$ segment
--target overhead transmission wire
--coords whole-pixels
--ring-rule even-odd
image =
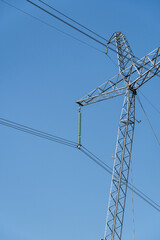
[[[43,11],[53,17],[62,22],[68,26],[79,32],[89,38],[93,40],[106,48],[106,47],[116,53],[117,53],[117,51],[109,46],[107,46],[107,45],[109,41],[93,31],[81,24],[64,14],[58,10],[54,8],[48,4],[43,1],[38,0],[40,1],[38,2],[43,2],[43,4],[44,4],[57,12],[69,19],[73,22],[77,24],[87,30],[95,35],[100,37],[100,38],[105,40],[107,42],[105,43],[104,43],[94,37],[93,37],[85,32],[76,27],[59,17],[54,14],[43,8],[37,4],[29,0],[24,0],[26,1]],[[116,67],[117,65],[110,56],[107,55],[107,56],[112,62]],[[105,54],[104,50],[103,52],[102,50],[101,52]],[[113,43],[112,44],[115,46]]]
[[[135,240],[135,226],[134,211],[134,202],[133,187],[134,187],[133,184],[133,168],[132,159],[131,162],[131,180],[132,192],[131,190],[132,194],[132,212],[133,226],[133,240]]]
[[[25,129],[24,129],[21,127],[14,126],[9,123],[0,122],[0,124],[10,127],[14,128],[17,130],[23,131],[30,134],[47,139],[53,141],[70,146],[76,148],[77,148],[77,144],[71,144],[69,140],[69,143],[67,139],[67,141],[63,141],[58,138],[50,137],[52,136],[47,136],[47,133],[36,130],[36,132],[32,132],[31,130]],[[91,47],[97,49],[95,50],[101,51],[83,41],[78,39],[67,33],[66,33],[59,29],[30,14],[16,7],[9,3],[4,0],[0,0],[0,1],[5,3],[24,13],[49,26],[81,42]],[[109,173],[112,174],[111,170],[110,172],[107,165],[93,154],[86,149],[82,151],[82,148],[79,149],[84,153],[100,166]],[[157,210],[160,211],[160,209],[154,206],[154,204],[159,207],[160,207],[160,206],[142,192],[135,187],[133,188],[136,190],[133,190],[135,194],[136,194],[153,207]],[[103,43],[87,34],[77,28],[73,26],[73,28],[78,31],[80,32],[104,46],[106,47],[106,44]],[[55,15],[42,8],[36,4],[30,1],[31,0],[25,0],[28,2],[34,5],[49,14],[53,16]],[[56,18],[65,23],[69,26],[72,26],[72,25],[61,19],[59,17],[55,16]],[[110,47],[108,47],[108,48],[117,53],[118,52]],[[129,182],[128,184],[128,188],[131,190],[133,189],[129,186]],[[99,163],[97,160],[98,159],[101,161]],[[107,168],[103,166],[103,164],[106,166],[107,166]],[[148,202],[151,201],[152,203]],[[91,155],[88,154],[91,153]],[[147,198],[148,200],[145,199]]]
[[[83,25],[77,21],[63,13],[64,12],[60,11],[54,7],[42,0],[37,0],[40,2],[51,9],[63,16],[65,17],[74,23],[75,23],[81,27],[92,33],[103,40],[110,44],[112,44],[115,48],[116,46],[117,45],[112,42],[109,42],[109,40],[99,34],[98,34],[94,31]],[[109,47],[108,47],[110,50],[115,51],[115,50]],[[138,57],[134,56],[134,58],[137,58],[135,59],[140,60]],[[117,51],[116,52],[117,54]]]
[[[75,148],[77,148],[77,143],[66,139],[64,138],[58,137],[52,134],[29,127],[12,121],[2,118],[0,118],[0,124],[6,126],[23,132],[28,133],[32,135],[38,136],[38,137],[42,138],[59,143],[65,145]]]
[[[50,5],[44,1],[40,0],[37,0],[42,3],[43,3],[43,4],[56,12],[65,17],[74,23],[75,23],[86,30],[98,37],[105,41],[106,41],[107,45],[109,42],[109,40],[104,37],[103,36],[99,34],[87,27],[77,21],[63,13],[64,12],[60,11],[54,7]],[[116,46],[117,45],[112,42],[109,43],[116,47]]]
[[[117,50],[116,50],[109,46],[109,44],[111,44],[115,46],[115,44],[104,38],[106,42],[106,43],[103,42],[99,40],[94,37],[93,37],[87,33],[81,30],[77,27],[76,27],[70,23],[69,23],[63,19],[59,17],[47,10],[30,0],[24,0],[38,8],[44,12],[55,18],[68,26],[79,32],[89,38],[93,40],[106,48],[106,47],[117,54],[117,53],[121,56],[124,57],[123,55],[117,52]],[[60,13],[69,19],[70,18],[71,20],[71,18],[64,14],[58,10],[56,8],[56,11]],[[43,5],[44,4],[53,9],[55,9],[55,8],[48,4],[43,1]],[[87,30],[93,33],[97,36],[98,35],[102,38],[103,37],[98,34],[97,35],[94,31],[90,30]],[[140,63],[136,62],[136,65],[141,66]],[[125,55],[126,59],[130,60],[131,59],[126,56]],[[144,66],[142,67],[147,70],[148,70],[148,68]],[[82,25],[84,29],[88,29],[88,28]],[[138,60],[141,60],[137,57],[134,57]],[[76,21],[72,19],[72,22],[76,22]],[[112,58],[107,55],[109,57],[110,61],[111,59]],[[77,24],[81,25],[80,23]],[[145,66],[147,64],[146,62]],[[156,76],[158,76],[160,77],[159,75]],[[42,2],[41,0],[40,2]],[[103,53],[105,53],[104,51]],[[112,61],[113,63],[113,60]]]
[[[13,8],[14,8],[19,11],[23,13],[44,24],[54,29],[75,40],[80,42],[85,45],[88,46],[93,49],[104,54],[105,54],[105,52],[86,42],[70,34],[65,32],[58,28],[50,24],[35,16],[17,7],[12,4],[11,4],[5,0],[0,0],[0,1]],[[101,43],[102,44],[106,47],[107,46],[108,48],[109,49],[116,53],[118,52],[112,48],[111,47],[103,43]],[[117,67],[117,65],[109,55],[107,55],[107,56],[113,64]],[[95,35],[100,36],[100,35],[95,33],[94,31],[90,30],[86,27],[82,25],[85,29],[88,29],[88,31],[93,32]],[[27,1],[38,7],[38,5],[28,0],[24,0]],[[83,33],[87,36],[93,40],[94,40],[94,38],[93,38],[87,34]],[[112,42],[109,43],[114,46],[116,45]],[[136,57],[135,57],[138,61],[140,59]],[[107,42],[108,40],[104,38]],[[77,27],[77,31],[79,31],[78,29]],[[98,40],[95,39],[97,42]],[[143,68],[147,69],[146,67]],[[67,17],[69,18],[70,17],[66,16]],[[102,35],[101,38],[103,38]],[[48,10],[47,12],[49,13]],[[128,59],[127,56],[126,58]],[[81,25],[80,23],[79,25]],[[119,55],[121,55],[120,53]]]
[[[141,92],[139,88],[139,91],[141,94],[148,102],[157,113],[160,114],[160,110],[146,97],[142,92],[142,90]]]
[[[152,125],[146,112],[139,97],[137,94],[137,98],[139,103],[146,118],[151,128],[157,142],[160,147],[160,140],[159,140],[157,135]]]
[[[106,41],[107,43],[108,41],[108,40],[102,36],[98,34],[94,31],[83,25],[77,21],[72,18],[68,16],[62,12],[58,10],[54,7],[45,2],[41,0],[37,0],[42,3],[46,6],[58,13],[68,19],[74,23],[75,23],[81,27],[92,33],[98,37]]]
[[[144,193],[136,187],[131,184],[132,183],[127,182],[127,183],[127,187],[132,191],[138,196],[151,206],[157,210],[159,213],[160,211],[160,205],[158,204],[149,197]],[[107,165],[106,163],[96,156],[91,152],[83,146],[81,147],[83,148],[80,148],[81,151],[92,160],[100,166],[107,172],[111,175],[112,175],[112,168]],[[126,182],[123,181],[123,178],[122,181],[122,183],[126,183]]]
[[[4,0],[0,0],[0,1],[9,6],[26,15],[34,19],[47,26],[67,36],[87,46],[99,52],[103,53],[105,52],[92,45],[74,36],[73,35],[66,32],[62,30],[47,22],[46,22],[43,20],[23,10],[8,2]]]
[[[105,39],[105,40],[107,43],[103,43],[103,42],[99,40],[94,37],[93,37],[87,33],[83,31],[77,27],[76,27],[70,23],[69,23],[61,18],[57,16],[49,11],[43,8],[37,4],[30,0],[24,0],[38,8],[44,12],[55,18],[65,24],[77,31],[89,38],[93,40],[106,48],[106,47],[116,53],[117,53],[117,51],[109,46],[106,46],[108,45],[106,44],[110,41],[106,39],[102,37],[101,38]],[[82,27],[93,33],[97,36],[99,35],[100,37],[100,35],[91,30],[84,26]],[[53,9],[53,7],[48,4],[45,3],[45,5],[46,5]],[[68,19],[71,18],[65,15],[65,17],[67,17]],[[81,24],[77,22],[77,24],[82,26]],[[76,21],[72,19],[72,21],[76,22]],[[57,10],[55,10],[58,12],[61,12]],[[112,44],[115,46],[113,43]],[[42,2],[41,0],[40,2]],[[44,1],[43,2],[44,4]]]
[[[68,19],[74,23],[75,23],[86,30],[98,37],[102,39],[103,40],[105,40],[108,44],[109,40],[108,40],[102,36],[98,34],[94,31],[83,25],[77,21],[70,17],[65,14],[54,7],[45,2],[41,0],[37,0],[42,3],[46,6],[58,13]],[[113,59],[109,56],[107,54],[107,56],[113,64],[117,67],[117,65]],[[113,42],[112,44],[115,46],[116,46]],[[102,53],[104,53],[103,51]]]
[[[4,3],[29,16],[46,25],[66,35],[67,36],[71,37],[71,38],[84,44],[95,50],[104,54],[105,54],[105,52],[80,39],[75,37],[72,35],[63,31],[60,29],[54,26],[31,14],[26,12],[23,10],[15,6],[4,0],[0,0],[0,1]],[[74,29],[80,32],[104,46],[111,50],[117,54],[117,51],[106,44],[103,43],[98,40],[97,40],[88,34],[85,33],[77,28],[73,26]],[[66,22],[56,16],[44,9],[39,6],[31,1],[27,0],[24,0],[34,5],[49,14],[56,18],[65,23],[69,26],[71,27],[72,25]],[[83,28],[84,28],[98,36],[100,36],[99,34],[97,34],[93,31],[84,26],[79,23],[79,25],[83,26]],[[113,64],[117,67],[117,65],[109,55],[107,55],[107,56]],[[109,43],[114,46],[116,45],[112,42]],[[102,37],[102,36],[100,37],[107,41],[109,41],[108,40]],[[134,57],[138,60],[140,59],[138,57]],[[68,19],[70,18],[64,14]],[[136,62],[136,64],[140,65],[140,64]],[[148,70],[145,66],[144,68]],[[76,21],[72,19],[72,21]],[[128,57],[125,58],[129,59]],[[49,6],[48,3],[47,5]],[[160,77],[159,75],[156,76],[158,76]],[[120,53],[119,55],[121,55]],[[58,10],[57,11],[58,13]],[[77,23],[78,25],[78,22]]]
[[[37,4],[29,0],[25,0],[28,2],[41,10],[46,13],[53,17],[62,22],[70,27],[86,36],[91,39],[95,41],[103,46],[107,47],[106,46],[106,44],[105,44],[99,40],[95,38],[83,31],[71,24],[59,17],[47,10],[43,8]]]
[[[58,28],[49,23],[48,23],[41,19],[21,9],[8,2],[4,0],[0,0],[0,1],[13,8],[34,19],[42,23],[43,24],[47,25],[49,27],[54,29],[75,40],[95,50],[104,54],[105,54],[105,52],[90,44],[74,36],[73,35],[61,30],[61,29]],[[107,41],[108,41],[108,40],[104,38],[98,34],[97,34],[93,31],[86,27],[76,21],[72,19],[72,21],[76,23],[80,26],[81,26],[92,33],[93,33],[97,36],[98,36]],[[111,57],[107,55],[107,56],[113,64],[117,67],[117,64],[115,62]],[[50,7],[56,11],[60,13],[61,12],[57,10],[47,4],[46,5]],[[71,18],[62,13],[61,14],[71,20]],[[39,1],[44,3],[44,2],[39,0]]]
[[[67,35],[72,38],[91,47],[97,50],[102,53],[106,53],[105,52],[100,50],[85,42],[84,41],[77,38],[72,35],[65,32],[54,26],[31,14],[21,9],[10,3],[5,0],[0,0],[0,1],[13,8],[14,8],[19,11],[35,19],[48,26],[53,28],[58,31],[63,33],[63,34]],[[106,44],[102,43],[99,41],[93,38],[89,35],[83,32],[79,29],[66,22],[59,18],[57,16],[42,8],[33,2],[28,0],[24,0],[30,3],[44,11],[50,15],[51,15],[64,23],[87,36],[93,40],[97,41],[98,42],[102,45],[106,47]],[[101,36],[100,35],[95,33],[94,31],[90,30],[86,27],[79,23],[80,26],[84,26],[82,27],[89,31],[100,37]],[[72,18],[70,18],[64,14],[62,15],[66,16],[69,20],[70,19]],[[77,22],[72,19],[72,22],[73,21],[77,23],[78,25],[78,22]],[[102,37],[101,37],[107,41],[109,41],[108,40]],[[117,53],[116,50],[112,49],[114,51]],[[61,12],[57,10],[55,10],[58,12]],[[49,6],[48,3],[47,5]],[[112,44],[114,45],[113,42]]]
[[[94,31],[83,25],[72,18],[68,16],[61,11],[60,11],[54,7],[50,5],[44,1],[40,0],[37,0],[40,2],[51,9],[63,16],[68,19],[74,23],[75,23],[86,30],[98,37],[105,41],[106,41],[105,48],[107,44],[108,45],[109,41],[110,40],[108,40],[102,36],[98,34]],[[113,59],[108,55],[107,56],[113,64],[117,67],[117,65]],[[116,53],[118,52],[112,48],[111,47],[107,46],[108,48]],[[112,42],[109,43],[111,44],[115,47],[117,46]],[[139,58],[135,56],[133,57],[138,60],[139,60]],[[30,0],[29,2],[31,2]]]
[[[58,13],[68,19],[74,23],[75,23],[86,30],[98,37],[105,41],[106,41],[107,44],[109,41],[110,40],[108,40],[99,34],[98,34],[94,31],[85,26],[72,18],[68,16],[54,7],[45,2],[41,0],[37,0],[42,3],[46,6]],[[113,64],[117,67],[117,65],[113,59],[109,56],[107,54],[107,56]],[[111,44],[114,44],[112,45],[116,46],[115,44],[111,42]]]
[[[79,149],[79,150],[87,156],[98,165],[111,175],[112,175],[112,168],[110,167],[103,161],[90,151],[86,148],[84,146],[78,147],[76,142],[68,140],[64,138],[59,137],[49,133],[32,128],[3,118],[0,118],[0,124],[14,129],[20,131],[33,135],[37,136],[38,137],[43,138],[50,141],[56,142],[61,144],[66,145],[70,147]],[[133,186],[128,182],[127,181],[127,185],[130,190],[133,190],[133,192],[146,202],[155,209],[160,212],[160,206],[145,194],[137,188],[134,186]],[[122,182],[123,184],[123,180],[122,178]]]
[[[106,41],[106,42],[105,46],[101,41],[101,45],[102,43],[106,48],[106,44],[108,44],[108,43],[114,46],[115,48],[116,46],[117,45],[112,42],[109,42],[109,40],[105,38],[99,34],[98,34],[94,31],[83,25],[77,21],[63,13],[64,12],[60,11],[54,7],[50,5],[44,1],[40,0],[37,0],[40,2],[51,9],[63,16],[68,19],[74,23],[75,23],[86,30],[92,33],[96,36],[100,38],[105,41]],[[118,52],[109,46],[107,46],[108,48],[116,53]],[[38,5],[37,5],[31,1],[29,0],[25,0],[33,4],[38,7]],[[134,56],[134,58],[136,58],[137,60],[141,60],[138,57]],[[68,25],[69,24],[65,21],[64,23]],[[78,31],[80,30],[76,28],[75,30],[79,30]],[[86,35],[89,37],[92,37],[88,35]],[[109,59],[113,61],[111,58]],[[69,26],[72,27],[74,26]],[[42,11],[42,8],[41,9]]]

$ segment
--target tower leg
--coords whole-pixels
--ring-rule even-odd
[[[105,231],[104,240],[121,240],[124,215],[125,206],[128,180],[131,157],[132,146],[134,130],[135,122],[135,92],[127,89],[125,96],[121,114],[119,124],[118,134],[115,153],[113,171],[111,187],[109,201]]]

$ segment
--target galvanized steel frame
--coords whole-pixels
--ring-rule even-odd
[[[105,231],[104,240],[121,240],[122,236],[122,232],[126,199],[128,181],[131,158],[131,154],[132,148],[134,131],[135,123],[135,97],[137,93],[137,89],[147,82],[156,75],[160,72],[160,47],[159,47],[141,59],[137,61],[133,53],[125,36],[121,32],[117,32],[112,35],[108,44],[113,43],[113,41],[116,45],[119,69],[119,73],[114,77],[95,89],[91,92],[76,102],[81,106],[84,106],[108,99],[125,94],[124,101],[120,118],[118,132],[114,162],[108,209],[107,216]]]
[[[116,239],[120,240],[121,239],[124,214],[126,198],[128,180],[130,164],[134,130],[135,122],[135,92],[127,90],[125,96],[121,114],[119,125],[117,141],[115,154],[114,159],[114,163],[112,179],[110,194],[108,208],[106,225],[105,230],[105,235],[104,239],[111,240]]]
[[[78,105],[84,106],[95,103],[112,98],[125,94],[127,88],[134,89],[138,89],[156,75],[157,77],[160,72],[160,47],[159,47],[141,59],[136,62],[135,61],[134,55],[130,55],[126,53],[126,49],[122,52],[120,49],[119,45],[117,46],[118,52],[117,50],[119,66],[119,73],[114,77],[110,79],[77,101]],[[124,69],[125,62],[125,58],[122,58],[122,54],[126,55],[127,60],[126,65],[127,69]],[[129,63],[132,64],[128,67]],[[122,63],[122,60],[124,60],[124,63]],[[130,63],[129,61],[128,59],[130,59]],[[119,57],[120,54],[121,57]],[[120,40],[119,43],[120,45]]]

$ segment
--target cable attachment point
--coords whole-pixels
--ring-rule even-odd
[[[135,119],[138,124],[142,123],[141,122],[141,120],[139,120]]]
[[[107,44],[105,53],[107,56],[108,52],[108,46]]]
[[[129,86],[129,90],[132,91],[135,96],[137,95],[137,91],[136,88],[132,87],[134,86]]]
[[[80,148],[81,146],[81,107],[79,106],[78,120],[78,146],[76,147]]]

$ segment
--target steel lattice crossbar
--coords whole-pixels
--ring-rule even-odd
[[[137,61],[133,53],[125,36],[120,32],[115,32],[110,39],[109,44],[115,42],[116,44],[118,61],[119,69],[119,73],[114,77],[101,85],[79,100],[77,102],[80,106],[84,106],[108,99],[125,94],[124,101],[120,118],[118,132],[116,147],[111,185],[110,193],[107,216],[105,231],[104,240],[121,240],[122,236],[122,232],[126,199],[128,180],[130,167],[133,138],[135,122],[135,97],[137,93],[137,89],[147,82],[156,75],[160,72],[160,47],[159,47],[141,59]]]
[[[147,55],[135,63],[133,64],[125,70],[119,72],[119,74],[114,77],[101,85],[79,100],[78,99],[77,103],[83,106],[101,101],[121,95],[125,94],[126,90],[126,88],[128,88],[133,89],[131,88],[137,89],[140,87],[149,80],[160,72],[160,47]]]

